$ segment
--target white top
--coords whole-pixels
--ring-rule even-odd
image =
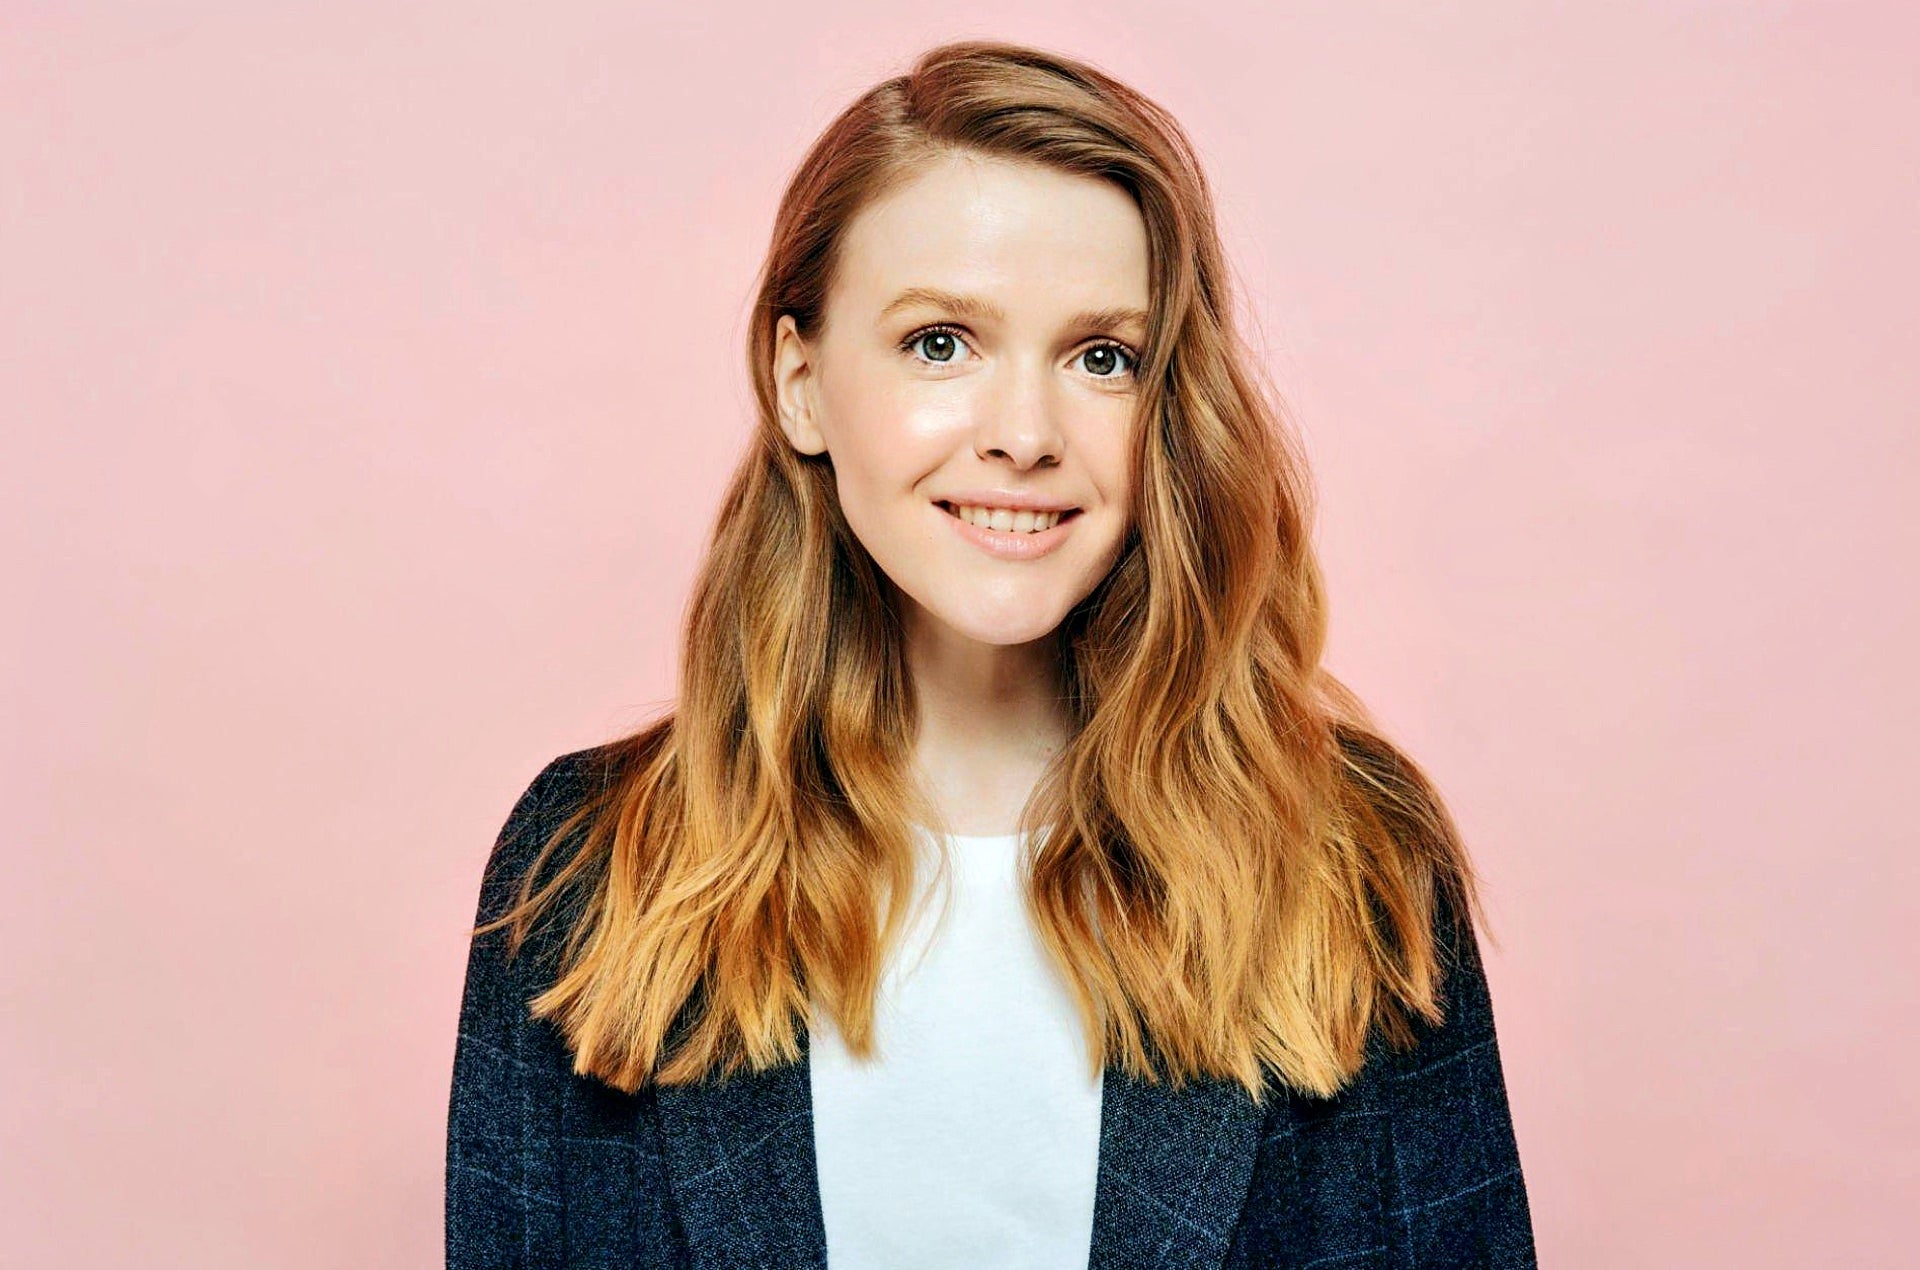
[[[927,901],[934,837],[922,828],[921,908],[911,915],[901,954],[884,972],[876,1007],[876,1057],[866,1064],[852,1057],[825,1012],[809,1039],[815,1144],[829,1264],[832,1270],[994,1268],[998,1270],[1084,1270],[1089,1254],[1095,1189],[1102,1081],[1089,1070],[1084,1037],[1066,988],[1030,926],[1017,873],[1020,836],[950,836],[952,904],[941,926],[938,895]]]

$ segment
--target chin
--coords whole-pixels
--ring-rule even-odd
[[[979,643],[1008,647],[1028,644],[1046,638],[1058,628],[1061,618],[1055,615],[1049,619],[1035,620],[1030,613],[1017,619],[1002,621],[983,620],[977,612],[964,619],[954,619],[936,614],[953,631]]]

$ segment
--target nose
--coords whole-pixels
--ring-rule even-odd
[[[1048,366],[1008,363],[979,404],[982,412],[975,426],[975,449],[981,458],[1009,458],[1020,470],[1060,460],[1065,445],[1058,404]]]

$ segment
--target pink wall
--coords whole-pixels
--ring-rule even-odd
[[[644,12],[627,4],[439,5],[9,5],[0,23],[0,472],[4,474],[8,851],[0,1220],[8,1265],[419,1268],[439,1258],[443,1121],[464,940],[482,859],[511,800],[545,759],[628,728],[672,695],[673,639],[697,550],[746,426],[743,311],[782,177],[847,98],[939,38],[1001,34],[1090,56],[1171,106],[1204,151],[1250,307],[1316,459],[1336,620],[1334,662],[1449,790],[1484,871],[1500,940],[1489,963],[1544,1261],[1562,1267],[1912,1265],[1897,1213],[1920,1193],[1920,1116],[1914,1091],[1916,600],[1916,22],[1910,5],[1756,3],[1210,6],[1171,22],[1163,5],[1024,3],[946,9],[875,3]]]

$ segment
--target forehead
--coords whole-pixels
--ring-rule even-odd
[[[1147,307],[1149,282],[1148,242],[1144,222],[1129,193],[1111,182],[1027,163],[971,154],[944,155],[864,208],[845,231],[831,303],[858,320],[871,320],[903,294],[917,289],[980,296],[997,305],[1014,322],[1093,307]]]

